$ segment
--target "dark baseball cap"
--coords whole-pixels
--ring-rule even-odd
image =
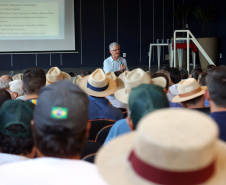
[[[27,101],[21,100],[7,100],[2,106],[0,110],[0,133],[4,134],[5,135],[16,137],[32,137],[31,121],[33,118],[33,114],[35,105],[32,103]],[[18,129],[9,129],[10,125],[11,127],[13,125],[19,125],[23,127],[25,131],[21,131]]]
[[[79,133],[85,129],[87,124],[88,118],[88,104],[89,102],[88,97],[84,91],[70,81],[65,79],[41,88],[38,100],[38,103],[35,108],[34,115],[34,126],[43,132],[47,134],[47,130],[55,130],[53,129],[59,126],[70,130],[71,133]]]
[[[129,96],[129,113],[134,125],[136,125],[142,117],[148,113],[158,109],[165,108],[169,107],[169,103],[164,91],[163,92],[163,88],[157,85],[151,84],[142,84],[137,87],[132,89],[132,90]]]

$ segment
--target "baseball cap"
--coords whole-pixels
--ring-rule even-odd
[[[72,133],[79,133],[85,129],[87,124],[88,118],[88,105],[89,101],[86,93],[77,86],[70,81],[66,79],[64,79],[47,86],[43,87],[40,92],[38,100],[39,101],[35,108],[34,115],[34,126],[43,132],[49,132],[46,130],[53,129],[59,126],[68,129]]]
[[[33,118],[33,113],[35,105],[30,102],[22,100],[7,100],[2,106],[0,110],[0,133],[4,134],[5,135],[16,137],[32,137],[31,122],[31,121]],[[8,128],[13,125],[21,125],[25,130],[26,131],[13,130],[9,130]]]
[[[140,119],[145,115],[148,113],[158,109],[169,107],[169,103],[167,98],[163,90],[163,88],[157,85],[151,84],[142,84],[137,87],[133,89],[132,90],[129,96],[129,113],[131,118],[133,122],[133,124],[137,124]]]

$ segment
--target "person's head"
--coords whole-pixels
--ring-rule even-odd
[[[188,76],[188,71],[186,69],[182,68],[180,71],[181,77],[183,79],[187,79],[189,75]]]
[[[173,83],[176,84],[180,82],[181,80],[181,76],[180,72],[178,68],[173,67],[169,70],[170,76],[170,77]]]
[[[118,43],[114,42],[110,44],[109,47],[109,51],[111,54],[113,59],[116,58],[116,59],[119,58],[120,54],[120,45]]]
[[[166,70],[160,70],[155,73],[162,73],[166,75],[169,81],[169,86],[173,85],[172,81],[170,77],[170,73]]]
[[[199,74],[203,72],[201,68],[197,67],[193,69],[192,69],[191,73],[191,77],[196,79],[197,81],[198,79]]]
[[[84,76],[90,75],[91,73],[91,71],[83,71],[82,74]]]
[[[198,79],[199,84],[202,86],[206,86],[206,78],[208,73],[200,73]]]
[[[38,95],[40,90],[44,85],[45,87],[46,81],[46,76],[44,70],[40,68],[36,67],[31,67],[33,68],[28,68],[23,71],[23,90],[26,96],[27,95]]]
[[[0,88],[3,89],[8,90],[9,88],[9,82],[11,82],[13,80],[11,76],[8,75],[4,75],[0,77]]]
[[[211,64],[207,66],[207,73],[212,72],[215,68],[217,66],[213,65],[211,65]]]
[[[129,107],[129,115],[127,118],[127,122],[129,125],[131,129],[136,129],[138,123],[141,118],[147,114],[156,110],[169,107],[169,103],[164,91],[163,92],[163,88],[157,85],[151,84],[142,84],[131,90],[129,97],[129,103],[128,101]]]
[[[164,78],[166,83],[165,82],[164,91],[166,93],[166,95],[169,89],[169,80],[167,76],[163,73],[155,73],[151,75],[151,78],[154,79],[159,77],[163,77]]]
[[[173,98],[172,101],[172,102],[176,103],[180,103],[186,108],[199,108],[204,107],[204,102],[205,100],[204,95],[206,87],[201,87],[197,80],[196,80],[193,78],[188,78],[188,79],[181,81],[178,85],[178,95]]]
[[[89,101],[87,95],[77,86],[68,80],[64,79],[53,84],[45,87],[41,89],[39,96],[39,102],[36,106],[34,114],[34,121],[33,132],[35,145],[38,151],[38,156],[43,156],[65,158],[79,158],[82,149],[85,141],[88,128],[87,126],[88,120],[88,105]]]
[[[22,80],[13,80],[15,81],[11,81],[9,84],[9,88],[10,94],[12,98],[12,99],[16,99],[18,97],[23,95],[24,93],[22,87]]]
[[[225,95],[226,89],[226,66],[217,66],[212,72],[208,73],[207,77],[206,78],[206,82],[208,89],[208,96],[206,96],[207,99],[212,101],[216,106],[226,108],[226,93]]]
[[[0,110],[0,148],[2,153],[7,153],[11,154],[28,156],[32,158],[33,158],[35,154],[33,150],[34,145],[32,136],[31,121],[33,118],[34,104],[31,103],[27,101],[19,100],[7,100],[2,106]]]
[[[11,96],[9,92],[4,89],[0,89],[0,107],[1,107],[3,103],[7,100],[10,100],[11,98]]]

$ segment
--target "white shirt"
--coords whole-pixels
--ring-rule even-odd
[[[15,163],[12,163],[0,166],[0,170],[1,182],[2,185],[58,185],[76,185],[74,184],[83,185],[92,185],[90,184],[106,185],[107,184],[102,178],[99,174],[97,169],[95,165],[86,161],[55,158],[45,157],[34,159]]]
[[[113,104],[111,105],[117,108],[123,108],[127,109],[128,105],[127,107],[127,104],[123,103],[116,99],[114,95],[110,95],[105,97],[111,102],[109,103]]]
[[[0,153],[0,165],[8,163],[21,161],[28,160],[30,159],[24,156],[21,156],[17,155],[4,153]]]
[[[116,61],[113,60],[112,56],[108,57],[108,58],[104,60],[103,67],[103,69],[106,74],[110,71],[115,72],[120,70],[121,68],[120,69],[120,65],[122,62],[125,66],[127,71],[128,69],[126,59],[125,59],[121,57],[118,57],[120,58]]]

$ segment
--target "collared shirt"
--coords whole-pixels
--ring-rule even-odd
[[[120,65],[122,62],[125,66],[127,71],[128,69],[126,59],[125,59],[121,57],[118,57],[120,58],[116,61],[113,60],[112,56],[108,57],[108,58],[104,60],[103,67],[103,69],[106,74],[110,71],[115,72],[120,70],[121,68],[120,69]]]

